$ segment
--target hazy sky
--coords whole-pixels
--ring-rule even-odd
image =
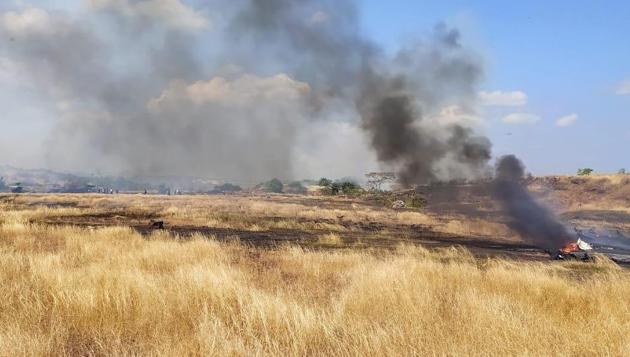
[[[389,51],[394,52],[404,43],[431,30],[438,23],[443,22],[460,30],[463,43],[483,58],[485,73],[479,92],[478,118],[479,130],[491,138],[494,156],[512,153],[522,158],[529,170],[536,174],[572,173],[579,167],[591,167],[598,171],[612,172],[624,167],[630,170],[630,11],[630,2],[626,1],[467,1],[363,0],[359,2],[362,25],[370,37]],[[58,122],[67,104],[42,93],[46,92],[17,74],[12,62],[0,57],[0,162],[22,167],[64,166],[46,160],[50,148],[49,135]],[[38,7],[72,13],[84,11],[85,1],[52,1],[4,0],[0,5],[1,16],[31,7]],[[190,8],[206,14],[214,1],[183,1]],[[343,173],[343,163],[336,163],[337,167],[331,176]],[[326,163],[313,163],[311,167],[326,171]],[[0,41],[11,41],[10,36],[1,33]],[[112,0],[89,0],[93,2],[116,2]],[[178,0],[150,0],[158,2],[174,2]],[[361,158],[361,153],[353,153],[354,157]]]

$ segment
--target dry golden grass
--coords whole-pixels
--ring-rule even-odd
[[[7,355],[334,355],[619,355],[626,355],[630,349],[630,273],[603,259],[593,264],[566,263],[562,264],[521,263],[494,260],[477,260],[463,249],[446,249],[431,252],[420,247],[401,246],[395,251],[308,251],[295,247],[264,251],[234,243],[218,243],[210,237],[197,236],[185,241],[161,232],[145,238],[127,227],[91,229],[65,226],[54,227],[29,223],[29,219],[62,212],[80,214],[81,208],[32,208],[16,211],[4,206],[0,213],[0,355]],[[136,198],[124,202],[128,210],[155,210],[157,203]],[[272,209],[264,214],[301,214],[299,208],[263,204],[258,210]],[[238,204],[248,215],[253,204],[244,199],[235,204],[213,201],[213,209],[224,204],[223,212],[237,209]],[[162,201],[164,211],[179,211],[184,201],[177,199]],[[324,244],[336,244],[342,239],[334,232],[321,238]],[[213,212],[202,213],[191,205],[187,211],[205,221]],[[93,207],[116,206],[121,199],[109,198]]]
[[[630,175],[626,174],[596,174],[589,176],[554,176],[538,178],[529,186],[530,190],[539,193],[542,199],[559,210],[568,211],[591,210],[627,210],[630,205]]]
[[[334,233],[328,233],[330,234],[321,235],[318,240],[318,243],[324,245],[333,246],[337,246],[341,244],[342,244],[342,240],[340,236]]]
[[[445,233],[466,236],[491,237],[499,237],[514,240],[516,237],[514,233],[504,224],[486,221],[479,219],[473,219],[462,217],[458,219],[453,218],[440,225],[436,225],[434,228],[435,231]]]

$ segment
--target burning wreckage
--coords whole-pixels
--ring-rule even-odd
[[[630,264],[630,237],[626,236],[621,230],[614,230],[590,228],[582,228],[574,227],[576,241],[575,240],[565,244],[554,253],[550,255],[554,258],[559,260],[576,259],[587,261],[592,259],[595,253],[604,255],[615,262],[627,265]]]
[[[577,259],[586,261],[592,259],[593,247],[589,243],[585,241],[580,237],[575,241],[573,241],[566,244],[557,251],[552,254],[553,258],[558,260]]]
[[[494,194],[503,207],[503,211],[509,219],[508,225],[519,234],[525,240],[545,250],[555,259],[563,260],[571,259],[592,260],[593,247],[584,239],[581,231],[576,230],[575,234],[571,234],[563,223],[558,220],[552,212],[536,201],[523,184],[525,173],[524,166],[520,160],[511,154],[499,159],[496,169],[497,176],[495,181]]]

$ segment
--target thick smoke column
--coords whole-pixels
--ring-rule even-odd
[[[182,0],[88,0],[79,16],[31,8],[0,14],[0,34],[12,41],[0,44],[0,54],[19,64],[63,110],[50,144],[50,161],[70,163],[74,169],[87,168],[141,175],[186,175],[230,177],[252,181],[277,176],[284,178],[301,177],[294,156],[300,135],[308,131],[309,124],[341,118],[364,131],[379,163],[398,171],[401,183],[409,185],[444,179],[476,177],[483,172],[490,157],[490,142],[462,124],[446,124],[440,121],[440,112],[449,106],[473,116],[477,87],[483,73],[479,60],[460,44],[460,33],[443,26],[391,56],[363,35],[355,0],[257,0],[219,1],[201,10]]]
[[[503,206],[505,212],[510,218],[509,226],[520,234],[522,238],[540,247],[553,251],[563,246],[574,239],[564,225],[560,223],[552,213],[534,200],[522,183],[524,176],[524,167],[521,161],[512,154],[499,159],[496,168],[496,177],[494,191],[495,195]]]
[[[481,175],[490,157],[491,143],[487,138],[475,135],[471,129],[456,124],[441,128],[423,126],[425,119],[448,104],[464,108],[470,107],[475,98],[476,86],[481,77],[482,69],[476,58],[459,44],[459,31],[447,29],[444,25],[437,26],[433,36],[403,49],[393,58],[389,58],[373,43],[361,35],[355,6],[352,1],[278,0],[266,1],[252,0],[233,25],[234,31],[250,40],[249,44],[264,43],[280,51],[273,56],[291,56],[296,76],[313,85],[314,93],[321,100],[329,100],[333,97],[354,101],[363,128],[367,133],[378,160],[396,169],[401,183],[408,185],[425,183],[443,178],[467,178]],[[437,166],[445,162],[451,175],[438,175]],[[305,22],[300,19],[308,18],[310,13],[311,21]]]
[[[357,101],[357,105],[362,118],[362,126],[369,134],[378,158],[382,162],[394,164],[398,171],[399,181],[406,185],[421,184],[439,180],[435,168],[441,160],[448,159],[452,170],[455,167],[465,170],[465,174],[456,177],[470,177],[479,175],[486,165],[491,155],[491,144],[487,138],[474,135],[471,129],[456,125],[452,125],[445,130],[446,138],[433,131],[420,126],[425,115],[423,111],[432,111],[434,105],[450,95],[458,95],[458,91],[464,90],[464,94],[472,95],[472,85],[479,74],[479,69],[470,62],[450,62],[445,60],[434,63],[420,85],[442,87],[445,93],[432,93],[433,89],[425,88],[414,90],[414,71],[403,72],[393,77],[386,77],[371,72],[365,75],[362,82],[361,95]],[[456,41],[450,37],[448,41]]]

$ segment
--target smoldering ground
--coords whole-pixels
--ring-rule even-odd
[[[294,178],[310,173],[300,158],[346,162],[330,166],[356,167],[344,153],[347,147],[366,145],[361,161],[377,160],[384,168],[397,170],[403,184],[416,184],[442,179],[475,177],[483,172],[490,157],[490,142],[462,124],[445,124],[436,119],[444,107],[456,107],[465,114],[474,115],[476,90],[483,73],[480,58],[460,44],[460,33],[443,25],[391,56],[363,34],[355,1],[345,0],[247,0],[209,3],[203,9],[175,0],[89,0],[77,15],[29,7],[3,13],[0,28],[5,38],[14,39],[1,45],[2,55],[19,64],[25,74],[41,88],[41,93],[62,105],[48,146],[51,166],[67,165],[74,169],[95,169],[132,174],[178,174],[229,177],[251,180],[273,177]],[[318,156],[316,148],[304,147],[303,141],[325,143],[328,136],[340,135],[332,130],[320,138],[304,140],[315,123],[348,123],[365,134],[366,141],[345,143],[334,156]]]

